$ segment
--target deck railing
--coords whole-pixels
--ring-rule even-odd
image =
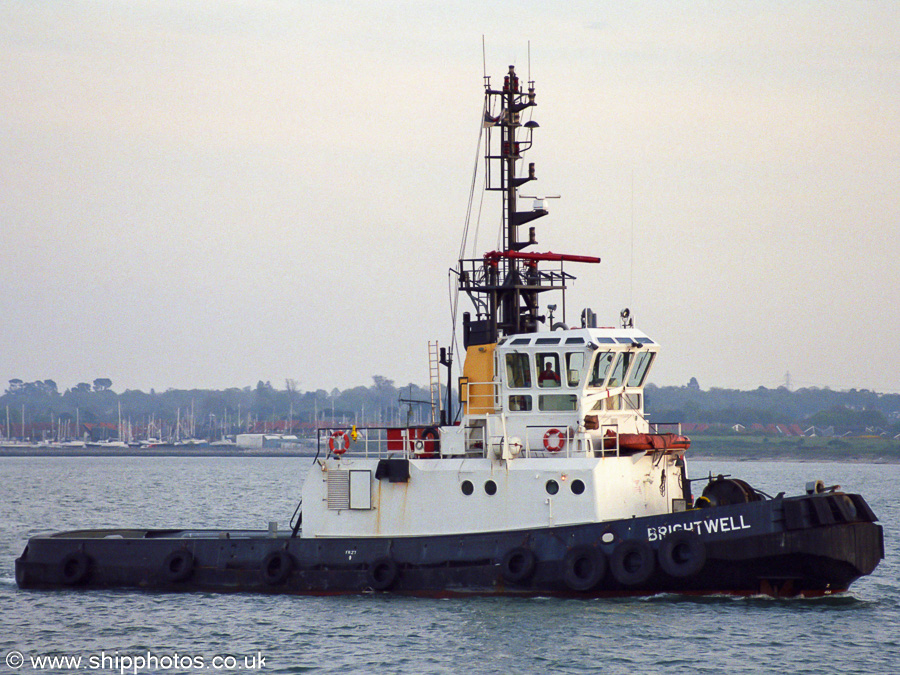
[[[317,456],[338,455],[348,454],[352,456],[370,458],[383,458],[390,457],[408,458],[412,456],[420,456],[424,457],[437,456],[440,435],[436,427],[431,426],[396,428],[398,427],[366,427],[344,426],[317,430]]]
[[[487,414],[467,416],[467,425],[460,430],[465,434],[461,452],[453,453],[457,457],[582,457],[621,456],[619,425],[615,422],[603,424],[593,432],[575,429],[557,424],[527,425],[522,439],[508,430],[506,414]],[[349,427],[345,426],[318,430],[317,456],[340,455],[369,458],[440,458],[440,429],[434,426],[404,427]],[[669,426],[681,431],[680,423],[657,423],[650,426],[653,433],[660,433],[659,427]],[[508,447],[511,442],[519,447]]]

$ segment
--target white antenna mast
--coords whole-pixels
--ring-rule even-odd
[[[483,62],[483,77],[485,82],[487,82],[486,61],[486,56],[485,37],[482,33],[482,40]]]
[[[633,305],[633,281],[634,259],[634,172],[632,169],[631,176],[631,221],[630,244],[630,259],[629,282],[629,305]]]

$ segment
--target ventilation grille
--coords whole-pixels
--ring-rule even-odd
[[[343,470],[332,470],[327,472],[327,509],[349,509],[350,503],[350,480],[349,471]]]

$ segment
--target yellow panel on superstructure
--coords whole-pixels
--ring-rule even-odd
[[[497,344],[487,344],[467,347],[466,357],[463,369],[463,379],[468,384],[464,387],[467,390],[463,393],[464,414],[483,414],[495,412],[494,361],[494,351]]]

